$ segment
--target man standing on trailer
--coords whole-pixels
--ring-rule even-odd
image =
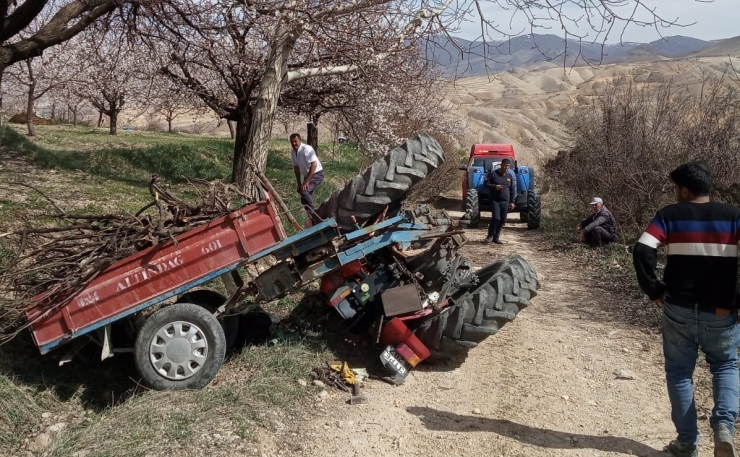
[[[301,196],[301,203],[311,219],[315,214],[315,209],[313,199],[314,190],[323,182],[324,177],[323,168],[314,149],[309,144],[302,144],[301,137],[299,133],[293,133],[290,137],[290,142],[292,147],[291,158],[297,182],[297,191]]]

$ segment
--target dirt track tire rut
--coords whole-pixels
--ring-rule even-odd
[[[430,350],[432,354],[428,360],[433,363],[447,360],[466,354],[468,350],[475,347],[487,337],[495,334],[507,323],[512,321],[537,293],[540,286],[536,273],[529,263],[517,254],[512,254],[476,271],[480,283],[470,289],[461,291],[452,297],[453,305],[446,308],[440,313],[427,319],[415,330],[416,334]]]
[[[385,208],[400,202],[418,182],[422,180],[443,163],[445,159],[443,149],[435,139],[425,133],[421,133],[392,150],[383,157],[378,159],[361,174],[356,176],[341,189],[335,192],[317,208],[317,214],[323,219],[334,218],[342,230],[349,231],[354,230],[353,215],[360,225],[382,213]]]

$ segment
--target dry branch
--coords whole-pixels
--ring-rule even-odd
[[[176,236],[231,212],[248,202],[243,193],[233,186],[219,181],[194,181],[200,200],[195,203],[185,201],[159,185],[155,174],[148,185],[153,199],[133,215],[109,214],[105,215],[71,214],[64,211],[45,195],[59,213],[37,216],[36,223],[23,230],[2,235],[7,238],[16,238],[12,244],[14,255],[9,265],[0,271],[0,341],[7,341],[28,325],[66,304],[104,270],[117,261],[143,250],[169,240],[175,241]],[[24,319],[24,311],[35,306],[39,311],[30,322]]]

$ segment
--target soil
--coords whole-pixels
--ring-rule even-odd
[[[607,305],[625,299],[600,289],[577,262],[550,249],[539,231],[527,231],[516,215],[511,215],[502,235],[504,246],[484,244],[488,219],[485,214],[480,228],[467,231],[468,242],[462,250],[479,267],[501,255],[517,251],[533,265],[542,283],[540,293],[517,319],[474,349],[459,367],[417,366],[401,387],[373,380],[366,382],[363,391],[370,401],[363,405],[349,405],[349,394],[330,388],[328,396],[273,434],[261,435],[255,455],[347,456],[484,456],[568,456],[665,455],[661,449],[675,437],[664,379],[660,334],[622,322],[606,311]],[[701,455],[712,455],[712,441],[707,419],[712,406],[705,367],[697,371],[697,398],[702,436]],[[440,204],[451,210],[459,209],[460,200],[442,200]],[[631,379],[621,379],[615,374],[619,369]]]

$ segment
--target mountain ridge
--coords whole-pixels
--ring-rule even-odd
[[[553,34],[525,34],[505,40],[483,42],[454,38],[452,42],[448,37],[439,38],[429,41],[425,50],[427,57],[435,61],[443,69],[445,76],[465,77],[504,72],[513,69],[528,69],[543,65],[562,66],[594,65],[651,61],[707,55],[740,55],[740,37],[709,41],[680,35],[666,37],[647,43],[625,42],[617,44],[604,44],[587,42],[570,39],[566,40]]]

